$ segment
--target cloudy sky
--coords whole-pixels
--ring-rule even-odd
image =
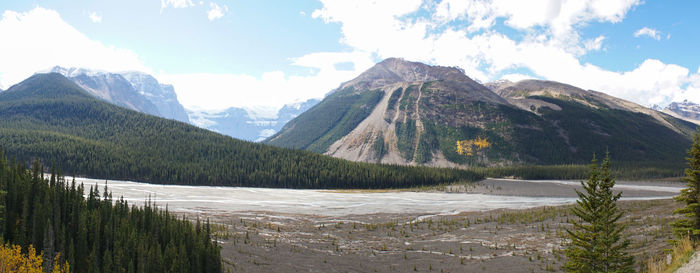
[[[665,104],[686,99],[700,103],[700,21],[696,17],[700,9],[700,1],[620,0],[453,0],[431,1],[407,0],[385,1],[380,0],[210,1],[206,0],[36,1],[0,1],[0,88],[5,89],[36,72],[56,65],[113,71],[136,70],[154,74],[161,82],[173,84],[182,104],[191,109],[221,109],[229,107],[279,107],[286,103],[319,97],[385,58],[396,57],[438,65],[462,67],[468,76],[482,82],[504,79],[538,78],[564,82],[588,89],[601,91],[645,105]]]

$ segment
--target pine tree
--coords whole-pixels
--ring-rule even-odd
[[[685,203],[685,207],[674,210],[674,214],[680,214],[685,217],[677,220],[672,223],[674,234],[679,238],[685,236],[689,236],[694,241],[700,240],[700,202],[699,198],[700,184],[700,131],[695,132],[691,148],[688,152],[689,157],[686,158],[689,167],[685,171],[685,176],[683,179],[687,184],[687,188],[682,189],[679,195],[674,198],[676,201]]]
[[[612,190],[616,180],[611,176],[609,155],[607,155],[599,168],[594,156],[590,169],[589,177],[586,182],[581,181],[583,192],[577,191],[579,199],[571,212],[578,217],[580,221],[572,221],[573,229],[566,230],[572,242],[564,252],[569,260],[565,266],[567,272],[634,272],[633,265],[633,258],[625,251],[629,244],[629,240],[622,240],[621,234],[625,227],[617,222],[623,216],[623,212],[619,211],[615,202],[621,197],[621,193],[614,194]]]

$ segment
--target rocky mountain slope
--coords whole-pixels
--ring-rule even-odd
[[[189,122],[189,118],[184,108],[178,100],[173,86],[169,84],[161,84],[151,75],[139,72],[122,72],[121,74],[126,80],[130,82],[133,88],[155,105],[160,114],[159,116],[184,122]]]
[[[260,114],[255,110],[234,107],[220,112],[206,111],[189,111],[188,114],[192,123],[200,127],[221,133],[239,139],[251,141],[261,141],[277,132],[288,122],[300,114],[304,112],[319,102],[317,99],[311,99],[307,101],[286,105],[280,109],[272,116]]]
[[[90,70],[79,68],[65,68],[57,66],[47,72],[59,73],[67,77],[93,95],[113,104],[144,113],[193,124],[197,126],[236,138],[249,141],[260,141],[279,131],[286,123],[320,101],[314,99],[297,103],[286,105],[274,115],[260,115],[255,109],[231,108],[222,111],[186,110],[178,101],[173,85],[161,84],[151,75],[139,72],[120,72],[116,73]]]
[[[161,84],[152,76],[144,73],[136,72],[129,72],[117,73],[97,71],[80,68],[65,68],[57,66],[47,72],[59,73],[70,79],[91,94],[113,104],[137,111],[170,119],[178,120],[184,122],[190,122],[184,108],[178,101],[172,85]]]
[[[471,181],[482,177],[474,172],[445,169],[402,167],[352,162],[308,152],[285,149],[235,139],[184,123],[138,112],[111,104],[96,98],[72,81],[57,73],[34,75],[0,94],[0,145],[4,155],[27,165],[36,158],[46,165],[55,165],[65,173],[96,178],[130,180],[158,183],[202,185],[304,188],[375,188],[408,187],[459,181]]]
[[[434,66],[392,58],[379,63],[356,78],[343,84],[320,103],[290,122],[278,133],[266,140],[270,144],[284,147],[309,150],[355,161],[441,166],[587,163],[594,153],[601,154],[608,150],[617,161],[652,161],[667,160],[682,161],[682,155],[689,144],[694,125],[625,100],[555,82],[531,80],[514,83],[504,81],[483,85],[472,80],[457,68]]]
[[[696,124],[700,124],[700,105],[695,103],[685,100],[682,102],[673,102],[663,109],[663,112],[673,116]]]

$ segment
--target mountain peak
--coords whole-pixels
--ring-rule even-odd
[[[46,70],[38,72],[39,73],[57,73],[62,75],[68,78],[75,77],[79,75],[86,75],[91,76],[108,73],[103,71],[83,68],[74,67],[70,67],[54,66],[53,68]]]
[[[700,105],[689,101],[685,100],[681,102],[673,102],[669,104],[666,108],[662,110],[663,112],[682,119],[692,122],[696,124],[700,124]]]
[[[44,72],[54,73],[58,73],[68,78],[93,95],[106,101],[117,105],[141,112],[186,122],[190,121],[184,108],[179,102],[175,93],[172,85],[164,84],[159,83],[152,75],[146,73],[135,71],[112,72],[74,67],[68,68],[56,66]]]
[[[469,77],[465,75],[463,70],[456,67],[434,66],[418,62],[414,62],[399,58],[387,58],[361,74],[356,78],[342,85],[340,89],[351,86],[356,86],[371,89],[400,82],[422,82],[440,80],[447,80],[463,82],[474,82]]]
[[[0,100],[5,101],[12,100],[35,99],[56,99],[79,98],[92,98],[92,96],[86,92],[80,87],[61,74],[57,73],[45,73],[41,74],[36,74],[13,86],[0,94]]]

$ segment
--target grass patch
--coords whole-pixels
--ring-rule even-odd
[[[668,263],[668,259],[666,255],[662,257],[650,257],[647,262],[647,272],[652,273],[669,273],[674,272],[685,264],[687,264],[695,252],[695,248],[689,237],[685,237],[675,243],[672,249],[669,250],[671,256],[670,263]]]

